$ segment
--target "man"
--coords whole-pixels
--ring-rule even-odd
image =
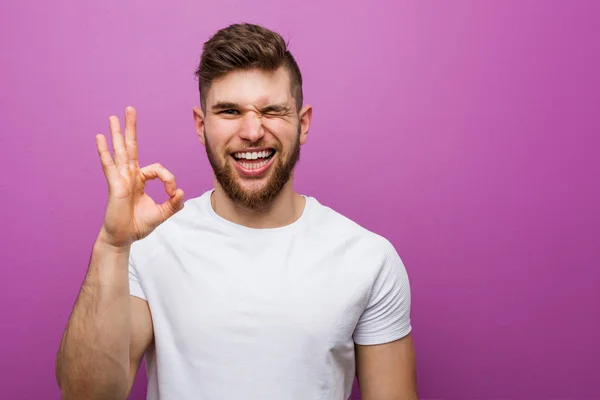
[[[205,44],[198,71],[201,107],[193,110],[196,129],[215,174],[215,188],[187,202],[173,175],[159,163],[139,168],[135,110],[127,107],[123,134],[117,117],[110,117],[114,154],[110,153],[103,134],[96,137],[99,156],[108,183],[109,195],[105,218],[92,253],[88,272],[65,332],[57,358],[57,378],[64,399],[125,399],[130,391],[143,355],[147,355],[148,399],[199,399],[348,400],[356,371],[363,400],[416,399],[415,364],[410,321],[410,289],[405,267],[389,240],[367,230],[310,197],[293,191],[293,172],[310,127],[312,108],[303,104],[301,73],[281,36],[257,25],[237,24],[219,31]],[[170,200],[158,205],[143,191],[146,181],[157,178],[163,181]]]

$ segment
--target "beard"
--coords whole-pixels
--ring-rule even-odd
[[[280,146],[274,148],[277,159],[271,167],[266,178],[267,182],[257,189],[247,189],[243,187],[232,163],[231,152],[227,151],[224,154],[225,161],[221,162],[220,161],[209,143],[209,136],[205,130],[206,153],[217,181],[227,196],[236,204],[247,209],[258,211],[269,207],[291,178],[295,167],[299,160],[300,156],[300,126],[292,148],[287,156],[284,155]],[[267,147],[261,139],[251,147]]]

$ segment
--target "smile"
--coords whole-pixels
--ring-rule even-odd
[[[267,170],[271,164],[275,151],[271,148],[266,150],[256,151],[236,152],[231,155],[236,160],[235,164],[238,170],[245,175],[255,176],[260,174]]]

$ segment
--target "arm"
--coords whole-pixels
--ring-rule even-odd
[[[417,390],[416,365],[412,336],[410,334],[400,339],[389,343],[374,345],[356,345],[357,373],[361,396],[362,400],[418,400]]]
[[[56,359],[56,377],[64,399],[91,400],[96,399],[125,400],[130,391],[143,354],[153,339],[153,329],[149,308],[145,301],[130,296],[129,279],[129,263],[131,244],[147,236],[162,223],[184,207],[183,191],[177,188],[174,175],[158,163],[143,168],[139,168],[136,126],[136,111],[129,106],[126,111],[124,136],[117,116],[109,117],[114,152],[112,156],[104,135],[96,135],[97,150],[108,185],[108,202],[101,231],[93,249],[88,271],[63,336]],[[145,192],[146,181],[159,178],[163,182],[170,199],[158,205]]]
[[[355,348],[358,382],[363,400],[417,400],[416,366],[410,314],[411,310],[411,291],[407,271],[400,257],[390,242],[384,242],[381,251],[382,257],[379,268],[373,282],[365,309],[358,323],[354,333]]]
[[[128,270],[129,250],[117,249],[98,240],[93,250],[89,269],[64,333],[56,359],[56,377],[64,399],[126,399],[131,389],[144,352],[153,340],[153,330],[149,308],[146,302],[129,294]]]

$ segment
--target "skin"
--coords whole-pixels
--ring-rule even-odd
[[[98,153],[108,186],[108,202],[102,226],[94,244],[86,276],[62,337],[56,359],[56,376],[62,399],[125,399],[130,391],[144,351],[150,346],[153,338],[153,329],[150,311],[146,302],[129,294],[128,262],[131,244],[147,235],[160,224],[183,208],[183,191],[177,187],[174,175],[158,163],[141,168],[138,162],[136,115],[134,108],[128,107],[126,111],[124,136],[117,116],[110,116],[109,121],[114,151],[111,156],[104,135],[95,136]],[[144,192],[145,184],[154,178],[163,181],[169,199],[161,204],[157,204]]]
[[[355,345],[357,371],[357,376],[362,400],[418,400],[417,386],[416,363],[413,339],[411,334],[400,339],[386,344],[364,346],[360,345]]]
[[[269,147],[277,150],[274,156],[274,164],[286,164],[297,145],[303,145],[306,141],[312,117],[312,108],[309,104],[296,111],[296,104],[290,89],[289,75],[285,69],[281,68],[272,72],[253,70],[232,72],[213,82],[206,100],[206,112],[195,106],[193,113],[197,133],[200,141],[215,158],[215,162],[222,166],[228,166],[231,170],[232,178],[240,188],[250,196],[254,193],[263,192],[274,178],[276,168],[271,167],[264,176],[257,178],[248,178],[236,171],[232,165],[235,161],[231,157],[232,152],[255,147]],[[269,203],[265,203],[258,207],[251,207],[247,204],[233,201],[226,193],[218,179],[215,179],[215,191],[213,195],[213,206],[217,214],[235,223],[256,228],[269,228],[281,226],[291,223],[299,217],[304,207],[304,198],[294,191],[292,178],[287,182]],[[215,107],[220,104],[228,104],[228,107]]]
[[[131,244],[147,235],[160,224],[182,209],[184,192],[177,186],[174,175],[158,163],[141,168],[138,162],[136,111],[129,106],[126,110],[124,135],[117,117],[109,117],[114,152],[111,156],[105,137],[101,134],[96,137],[98,153],[108,185],[108,203],[103,224],[95,243],[85,279],[61,341],[56,361],[56,375],[63,399],[126,399],[131,389],[143,355],[153,342],[153,328],[151,315],[147,302],[128,294],[128,261]],[[205,111],[197,107],[192,110],[199,141],[206,147],[212,165],[225,171],[220,179],[215,175],[215,190],[211,199],[213,207],[220,216],[233,222],[253,228],[272,228],[287,225],[299,218],[305,205],[304,199],[293,188],[293,174],[280,186],[272,184],[282,168],[293,167],[295,150],[306,142],[312,116],[312,108],[307,105],[298,110],[290,89],[289,78],[284,68],[271,72],[253,70],[231,72],[213,83],[208,94]],[[395,342],[373,346],[356,346],[357,372],[363,400],[417,400],[414,350],[412,339],[409,335]],[[258,146],[276,149],[272,165],[262,176],[246,176],[234,168],[230,153]],[[160,178],[170,199],[161,204],[156,203],[143,191],[147,181]],[[227,195],[222,184],[225,180],[241,194],[243,200],[235,201]],[[271,192],[268,202],[260,203],[255,200],[266,190]],[[227,102],[227,107],[212,107]]]

